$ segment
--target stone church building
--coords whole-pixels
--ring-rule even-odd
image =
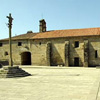
[[[40,20],[40,28],[39,33],[35,33],[31,31],[29,31],[25,34],[20,35],[12,37],[12,48],[13,64],[18,65],[36,65],[53,66],[78,66],[82,67],[95,66],[99,66],[100,64],[100,28],[95,28],[77,29],[61,30],[47,31],[46,28],[46,23],[44,19]],[[0,62],[3,64],[8,62],[9,60],[9,40],[7,39],[4,39],[0,40]]]

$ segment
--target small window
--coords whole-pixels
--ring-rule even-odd
[[[18,42],[18,46],[22,46],[22,42]]]
[[[95,58],[98,58],[98,53],[96,49],[95,52]]]
[[[5,52],[4,55],[7,56],[8,54],[8,52]]]
[[[79,41],[75,41],[75,48],[79,47]]]
[[[0,43],[0,47],[2,47],[2,45],[4,44]]]

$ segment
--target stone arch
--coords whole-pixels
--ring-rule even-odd
[[[21,55],[21,65],[31,65],[31,53],[29,52],[22,52]]]

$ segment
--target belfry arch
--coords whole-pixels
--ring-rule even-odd
[[[25,52],[21,53],[21,65],[31,65],[31,53],[29,52]]]

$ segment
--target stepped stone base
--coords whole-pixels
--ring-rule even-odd
[[[14,67],[4,67],[0,69],[0,78],[8,78],[21,77],[31,76],[32,75],[28,73],[17,66],[12,66]]]

